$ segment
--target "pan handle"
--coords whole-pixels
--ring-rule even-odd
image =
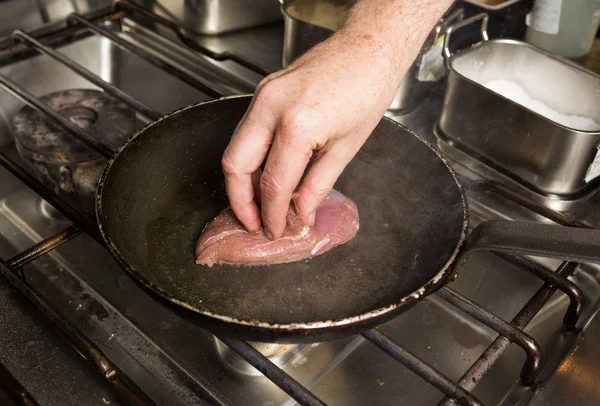
[[[535,223],[500,220],[484,222],[477,227],[472,233],[463,252],[463,257],[477,251],[490,251],[555,258],[567,261],[600,264],[600,230]],[[465,261],[459,261],[460,265]]]

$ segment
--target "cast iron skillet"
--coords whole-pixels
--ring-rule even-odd
[[[347,167],[335,187],[356,202],[360,216],[360,230],[353,240],[311,260],[281,265],[249,267],[217,266],[211,268],[195,265],[194,246],[204,226],[228,205],[220,163],[220,158],[236,126],[249,105],[251,97],[243,96],[202,103],[184,108],[150,124],[132,137],[109,163],[100,180],[97,199],[97,214],[102,234],[113,254],[136,281],[208,329],[246,339],[267,342],[321,341],[355,333],[383,323],[442,286],[454,271],[454,262],[464,249],[468,225],[467,203],[459,182],[449,164],[428,144],[393,121],[384,117],[358,154]],[[471,249],[511,250],[516,248],[524,254],[549,253],[554,257],[600,261],[600,232],[526,223],[499,222],[486,223],[470,236]]]

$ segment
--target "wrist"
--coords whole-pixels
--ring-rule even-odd
[[[403,51],[391,40],[386,35],[382,35],[370,27],[356,24],[343,27],[336,35],[337,37],[335,40],[339,41],[339,46],[348,46],[356,57],[370,60],[395,75],[402,76],[408,68],[403,62]]]

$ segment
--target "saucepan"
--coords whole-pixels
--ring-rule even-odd
[[[354,201],[359,209],[360,229],[354,239],[310,260],[278,265],[248,267],[227,265],[208,267],[195,264],[194,247],[203,227],[228,205],[220,159],[236,126],[249,106],[252,96],[236,96],[189,106],[153,122],[132,136],[109,162],[100,179],[97,192],[97,216],[102,235],[111,251],[130,276],[159,300],[171,305],[185,316],[217,334],[224,334],[253,341],[286,343],[323,341],[357,333],[381,324],[407,309],[448,282],[471,253],[478,250],[504,251],[584,262],[600,262],[600,231],[530,223],[503,221],[483,223],[468,236],[468,206],[460,181],[452,167],[434,147],[396,122],[384,117],[334,186]]]

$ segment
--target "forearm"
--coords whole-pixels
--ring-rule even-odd
[[[401,75],[407,70],[420,51],[422,45],[432,29],[454,0],[358,0],[352,9],[346,22],[338,34],[355,38],[358,46],[369,46],[388,57],[394,70]]]

